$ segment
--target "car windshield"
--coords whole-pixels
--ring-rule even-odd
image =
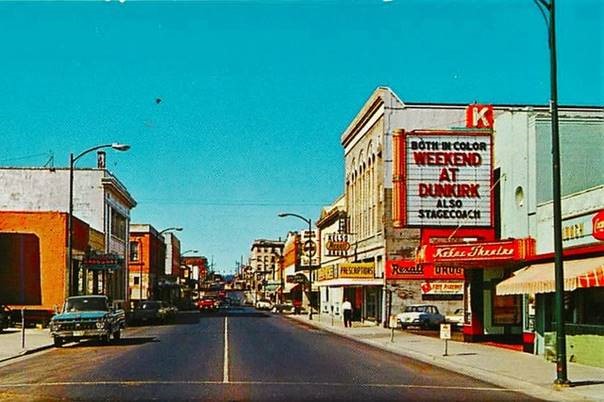
[[[428,306],[407,306],[404,311],[405,312],[427,312],[428,310]]]
[[[107,306],[106,299],[102,298],[94,297],[92,298],[84,298],[70,299],[66,302],[65,309],[66,312],[89,311],[107,311]]]

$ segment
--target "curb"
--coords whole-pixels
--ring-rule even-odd
[[[18,354],[3,358],[0,358],[0,363],[1,363],[15,359],[21,357],[39,352],[45,350],[46,350],[51,348],[55,346],[52,344],[48,344],[44,345],[29,349],[26,349],[18,353]]]
[[[320,329],[330,333],[353,341],[425,363],[458,373],[480,380],[533,397],[550,401],[592,401],[592,399],[574,394],[563,393],[552,386],[550,389],[536,384],[527,382],[516,378],[470,366],[450,362],[443,358],[438,356],[422,354],[408,349],[402,349],[375,341],[359,338],[352,335],[342,333],[335,329],[318,325],[312,322],[305,320],[292,317],[287,317],[288,319],[303,323],[308,326]]]

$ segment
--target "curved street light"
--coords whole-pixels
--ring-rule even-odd
[[[99,149],[110,148],[120,151],[126,151],[130,149],[130,145],[118,143],[113,143],[109,144],[105,144],[92,147],[83,151],[76,156],[72,153],[70,153],[69,182],[69,200],[68,223],[68,237],[67,241],[68,253],[66,272],[66,296],[70,296],[73,290],[73,283],[72,279],[73,274],[72,269],[73,247],[73,193],[74,171],[75,164],[80,158],[89,153]]]
[[[164,229],[159,232],[158,235],[161,235],[166,232],[179,231],[179,232],[183,230],[183,228],[181,227],[170,227],[165,229]]]
[[[308,246],[307,253],[308,262],[309,278],[308,277],[309,285],[309,312],[308,316],[309,320],[313,320],[312,303],[312,253],[311,255],[312,248]],[[309,241],[312,241],[312,222],[310,218],[306,218],[298,214],[292,213],[279,213],[278,217],[282,218],[287,217],[294,217],[299,219],[303,221],[308,224]]]

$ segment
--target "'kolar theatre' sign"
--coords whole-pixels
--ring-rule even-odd
[[[396,227],[411,226],[478,226],[487,227],[492,225],[492,200],[491,196],[492,178],[492,144],[491,131],[485,130],[410,131],[398,130],[394,136],[394,223]]]

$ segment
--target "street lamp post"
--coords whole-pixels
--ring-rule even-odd
[[[535,0],[545,17],[544,9],[549,12],[549,24],[546,17],[546,23],[548,30],[548,39],[550,54],[550,84],[551,90],[550,111],[551,115],[552,159],[553,206],[554,246],[555,290],[556,347],[556,367],[557,377],[554,383],[560,386],[568,386],[570,383],[567,376],[566,349],[566,340],[564,312],[564,282],[563,259],[562,226],[561,199],[561,177],[558,112],[557,67],[555,21],[555,0]]]
[[[181,260],[187,253],[198,253],[198,250],[194,249],[190,249],[181,253],[180,256]],[[192,269],[189,273],[187,280],[187,281],[190,285],[192,273]],[[189,267],[187,265],[187,271]]]
[[[312,247],[308,247],[307,250],[308,265],[309,275],[309,312],[308,316],[309,320],[313,320],[312,303]],[[312,223],[310,218],[304,218],[303,216],[293,213],[279,213],[278,216],[281,217],[286,217],[290,216],[295,217],[307,223],[308,225],[308,229],[309,241],[313,242],[312,241]]]
[[[74,285],[72,265],[73,251],[73,197],[74,171],[75,163],[82,157],[87,154],[96,150],[107,148],[111,148],[120,151],[127,151],[130,147],[128,144],[112,143],[92,147],[83,151],[76,156],[70,152],[69,183],[68,232],[67,241],[68,255],[67,260],[65,293],[67,297],[72,295]]]
[[[181,227],[171,227],[164,229],[159,232],[158,235],[161,235],[166,232],[177,231],[181,231],[184,229]]]

